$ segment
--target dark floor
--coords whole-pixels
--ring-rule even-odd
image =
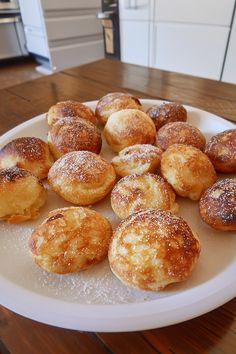
[[[35,69],[38,64],[32,59],[30,58],[23,58],[25,59],[20,59],[8,60],[0,61],[0,89],[6,88],[12,86],[28,81],[29,81],[42,76],[42,74],[38,73]]]

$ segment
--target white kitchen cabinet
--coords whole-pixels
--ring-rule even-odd
[[[125,62],[142,65],[204,77],[213,79],[220,80],[221,78],[230,30],[231,22],[234,10],[235,0],[140,0],[135,1],[121,0],[119,3],[120,8],[121,40],[121,59]],[[225,80],[235,80],[234,78],[230,79],[231,73],[236,71],[236,53],[236,30],[234,29],[231,37],[223,78]]]
[[[80,37],[92,35],[102,34],[102,30],[101,21],[97,19],[95,14],[89,14],[91,15],[78,16],[62,17],[50,18],[46,18],[45,21],[47,32],[48,39],[49,41],[62,39]]]
[[[119,3],[120,31],[121,55],[121,60],[125,62],[140,65],[149,66],[149,36],[151,15],[152,5],[153,0],[120,0]]]
[[[154,24],[153,43],[154,48],[152,52],[151,63],[152,67],[194,75],[219,80],[222,68],[226,46],[228,36],[229,28],[225,27],[197,25],[183,24],[157,23]]]
[[[150,19],[151,9],[151,0],[120,0],[119,3],[119,14],[120,20],[124,20],[147,21]]]
[[[155,21],[175,22],[194,23],[200,24],[215,25],[230,26],[235,0],[169,0],[155,0]]]
[[[30,53],[34,54],[38,60],[44,66],[38,67],[42,71],[56,71],[73,66],[90,62],[104,57],[104,51],[102,25],[100,21],[96,19],[96,13],[100,10],[101,4],[100,0],[23,0],[19,0],[22,14],[27,43],[27,47]]]
[[[156,0],[154,8],[154,21],[150,30],[151,39],[150,52],[150,66],[166,70],[174,71],[213,79],[220,80],[223,67],[232,17],[234,9],[235,0],[174,0]]]
[[[222,79],[224,81],[236,84],[236,15],[235,15],[231,34],[227,53],[226,58],[223,74]]]
[[[78,65],[82,65],[89,62],[101,59],[104,55],[103,44],[102,39],[97,41],[92,41],[85,43],[78,43],[71,45],[52,47],[50,51],[51,55],[51,59],[54,64],[55,62],[58,67],[62,67],[69,62],[71,67]]]
[[[125,62],[140,65],[148,66],[149,62],[149,23],[140,21],[126,21],[124,20],[120,22],[120,28],[121,50],[121,60]]]

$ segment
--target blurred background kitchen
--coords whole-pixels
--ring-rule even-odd
[[[236,83],[236,31],[235,0],[105,0],[0,0],[0,88],[10,86],[20,82],[29,80],[39,76],[97,60],[107,57],[129,63],[183,73],[227,82]]]

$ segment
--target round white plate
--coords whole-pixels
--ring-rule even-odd
[[[201,221],[198,210],[198,203],[182,198],[177,198],[180,205],[180,215],[186,219],[192,228],[198,232],[202,246],[202,250],[198,264],[191,277],[186,281],[169,287],[165,290],[155,293],[135,290],[125,286],[111,273],[107,260],[89,270],[70,275],[63,275],[49,274],[33,263],[28,250],[28,240],[34,227],[46,217],[49,210],[70,204],[49,191],[47,204],[41,211],[41,217],[37,220],[12,226],[2,221],[0,226],[0,304],[22,315],[44,323],[66,328],[90,331],[131,331],[162,327],[190,319],[205,313],[225,303],[236,295],[236,283],[235,279],[236,269],[235,251],[236,247],[236,234],[231,232],[217,232],[210,228]],[[188,121],[199,128],[205,135],[207,139],[218,132],[235,127],[234,124],[207,112],[188,106]],[[18,126],[7,133],[0,138],[0,148],[14,138],[22,136],[36,136],[46,140],[47,127],[44,115],[40,115]],[[99,211],[111,221],[114,227],[118,224],[118,220],[111,210],[109,197],[92,207]],[[104,142],[102,152],[103,156],[110,160],[113,154]],[[161,104],[159,100],[146,100],[142,100],[145,109],[154,104]],[[97,102],[88,102],[87,105],[94,109]]]

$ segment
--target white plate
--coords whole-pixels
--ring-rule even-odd
[[[0,222],[0,301],[2,305],[22,315],[44,323],[66,328],[90,331],[129,331],[155,328],[173,324],[190,319],[205,313],[225,303],[236,295],[236,284],[235,280],[236,268],[235,252],[236,248],[236,233],[214,231],[201,221],[198,212],[198,203],[182,198],[177,199],[180,204],[180,213],[199,234],[202,246],[202,252],[196,268],[191,277],[187,281],[174,285],[163,291],[155,293],[135,290],[125,286],[112,274],[106,261],[86,271],[72,275],[61,275],[49,274],[34,264],[28,251],[28,239],[33,228],[45,218],[49,210],[68,204],[50,191],[47,205],[41,210],[41,216],[38,220],[15,225],[9,225],[4,222]],[[221,131],[236,127],[232,123],[207,112],[191,107],[186,107],[188,111],[189,122],[201,129],[207,138]],[[14,138],[22,136],[36,136],[46,139],[47,126],[45,120],[45,115],[40,115],[16,127],[1,137],[0,146],[4,145]],[[114,226],[119,222],[111,210],[109,198],[97,204],[93,207],[111,220]],[[105,143],[101,154],[110,160],[112,154]],[[154,100],[141,100],[145,108],[161,102]],[[97,102],[90,102],[86,104],[94,109]]]

